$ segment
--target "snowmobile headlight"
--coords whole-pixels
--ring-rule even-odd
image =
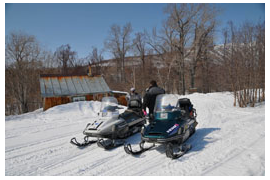
[[[168,119],[168,113],[164,112],[163,112],[161,113],[160,114],[160,118],[163,119]]]

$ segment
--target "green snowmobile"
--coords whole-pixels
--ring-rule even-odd
[[[137,151],[133,151],[130,144],[125,144],[124,147],[125,152],[129,154],[136,155],[140,154],[154,147],[155,147],[155,143],[164,144],[166,145],[166,156],[170,158],[175,159],[180,157],[186,153],[190,148],[191,150],[191,145],[183,144],[189,137],[195,133],[195,129],[197,125],[196,116],[197,116],[196,111],[188,98],[184,98],[178,99],[175,95],[169,94],[163,94],[157,96],[155,105],[154,114],[154,119],[151,123],[144,127],[141,131],[141,138],[142,140],[139,145],[141,150]],[[153,144],[151,146],[147,147],[144,146],[145,142]]]

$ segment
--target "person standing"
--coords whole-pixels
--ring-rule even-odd
[[[165,94],[165,90],[158,86],[155,80],[151,80],[153,81],[150,81],[150,85],[145,94],[143,98],[143,110],[145,115],[146,113],[146,108],[150,109],[149,110],[149,114],[150,122],[152,121],[153,117],[153,113],[155,105],[155,103],[157,95],[161,94]]]
[[[131,88],[130,91],[130,97],[128,98],[132,99],[136,99],[140,101],[141,103],[141,98],[140,94],[137,93],[135,88]]]
[[[130,90],[130,92],[127,96],[126,94],[126,99],[128,103],[131,99],[136,99],[140,101],[140,103],[142,103],[142,99],[140,95],[140,94],[137,93],[135,88],[132,87]]]

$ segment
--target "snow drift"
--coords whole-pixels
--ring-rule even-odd
[[[180,97],[186,97],[190,99],[197,111],[198,115],[197,120],[198,121],[197,132],[186,142],[192,144],[193,148],[185,155],[179,159],[173,160],[165,157],[165,147],[161,145],[139,156],[134,157],[124,153],[123,146],[106,152],[95,144],[84,149],[80,149],[68,143],[73,136],[83,138],[82,132],[90,118],[96,117],[100,107],[100,102],[93,101],[87,102],[77,102],[59,106],[50,109],[44,112],[40,109],[36,111],[22,115],[8,116],[5,119],[5,174],[8,175],[265,175],[265,104],[260,104],[253,108],[240,108],[232,106],[233,98],[232,93],[227,93],[194,94]],[[125,140],[132,144],[136,144],[140,142],[140,134],[138,133]]]

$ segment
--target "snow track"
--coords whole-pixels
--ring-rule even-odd
[[[265,105],[261,104],[254,108],[240,108],[232,106],[233,98],[230,93],[222,93],[200,94],[196,93],[185,97],[189,97],[197,110],[198,115],[197,120],[199,122],[196,133],[186,142],[192,144],[193,148],[181,158],[174,160],[166,158],[164,145],[159,145],[139,156],[132,156],[125,153],[122,147],[106,151],[93,144],[83,149],[80,149],[68,143],[72,137],[83,138],[82,132],[90,118],[95,118],[100,106],[100,102],[80,102],[72,103],[52,108],[44,112],[40,110],[30,113],[22,115],[6,117],[5,128],[6,139],[5,154],[5,174],[8,175],[265,175]],[[140,142],[140,134],[138,133],[128,138],[126,141],[132,144],[136,144]]]

